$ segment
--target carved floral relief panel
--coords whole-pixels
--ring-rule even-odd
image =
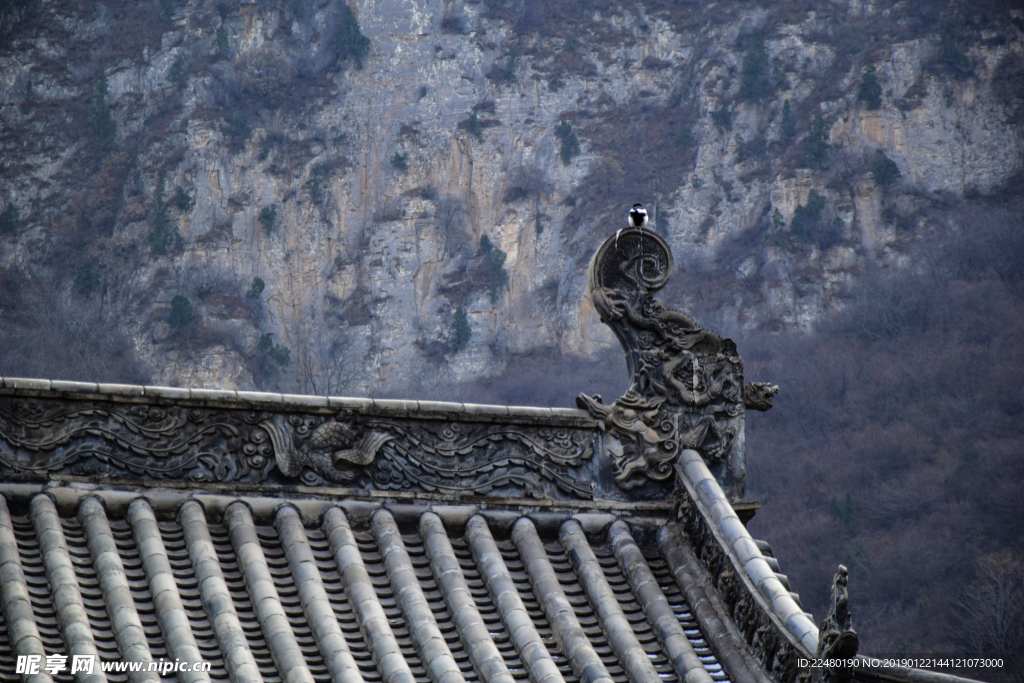
[[[332,485],[387,491],[413,491],[461,494],[590,499],[594,496],[593,456],[597,436],[591,428],[364,415],[351,412],[264,412],[253,410],[7,396],[0,396],[0,470],[6,479],[42,480],[63,476],[112,479],[179,480],[225,484]]]

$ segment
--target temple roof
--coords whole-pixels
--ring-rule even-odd
[[[623,344],[631,377],[628,391],[609,405],[599,396],[579,396],[580,410],[354,398],[0,378],[0,681],[103,683],[108,680],[257,683],[654,683],[873,681],[950,683],[961,679],[921,670],[859,665],[815,669],[814,656],[852,657],[857,649],[843,567],[835,577],[830,611],[819,624],[805,611],[767,543],[753,539],[744,526],[758,506],[745,498],[744,410],[770,408],[777,385],[744,382],[737,346],[651,298],[672,273],[669,247],[650,231],[628,230],[601,245],[588,275],[595,307]],[[98,657],[101,663],[140,663],[145,671],[69,672],[17,665],[75,656]],[[148,671],[152,662],[207,662],[210,671]]]
[[[751,538],[732,503],[697,451],[685,450],[678,456],[668,494],[626,501],[620,491],[604,492],[601,474],[587,469],[596,485],[582,488],[581,477],[563,474],[580,465],[580,444],[600,455],[601,426],[583,411],[99,385],[5,378],[0,381],[0,588],[2,592],[0,679],[10,679],[16,655],[98,654],[101,661],[199,660],[211,663],[208,677],[179,671],[179,681],[458,683],[463,681],[557,683],[627,683],[801,680],[811,675],[797,660],[816,652],[818,632],[765,544]],[[272,449],[273,472],[242,473],[242,464],[155,470],[150,462],[161,448],[167,462],[181,442],[185,453],[214,449],[211,433],[241,451],[279,421],[310,434],[337,421],[339,413],[409,436],[412,420],[420,423],[419,447],[427,451],[446,444],[465,461],[475,439],[502,447],[503,461],[489,460],[492,479],[453,473],[451,482],[469,482],[462,494],[434,487],[363,488],[285,477]],[[521,454],[535,447],[562,461],[562,471],[545,472]],[[864,670],[857,680],[915,680],[890,672],[868,677]],[[396,435],[380,449],[387,459],[402,450]],[[502,474],[518,466],[521,482],[510,484]],[[554,428],[560,451],[539,436]],[[40,673],[31,682],[71,679]],[[129,680],[124,672],[105,674],[105,680]],[[131,680],[157,680],[140,672]]]

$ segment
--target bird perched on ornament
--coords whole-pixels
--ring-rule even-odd
[[[645,227],[648,221],[648,214],[641,204],[635,203],[629,213],[628,218],[629,226],[635,228],[641,228]]]
[[[634,228],[643,229],[646,225],[648,221],[648,216],[647,212],[640,203],[635,203],[628,214],[628,223],[629,227]],[[616,233],[616,244],[617,246],[618,239],[622,229],[619,229]]]

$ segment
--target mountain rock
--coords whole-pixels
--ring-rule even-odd
[[[0,23],[1,208],[14,207],[17,218],[0,235],[0,266],[11,278],[36,281],[51,272],[67,296],[82,297],[130,340],[135,356],[156,383],[222,388],[269,387],[309,391],[334,362],[360,368],[331,390],[350,393],[499,374],[508,355],[547,346],[584,356],[616,344],[585,295],[586,262],[602,239],[625,224],[628,206],[641,200],[677,255],[684,273],[695,264],[735,273],[736,284],[714,315],[724,332],[767,325],[810,328],[825,312],[842,307],[852,279],[870,263],[907,264],[903,245],[936,229],[943,206],[963,195],[994,193],[1022,169],[1022,18],[1007,9],[947,14],[885,3],[837,2],[809,11],[803,4],[712,6],[657,1],[633,5],[593,0],[575,5],[424,0],[189,2],[162,1],[73,6],[57,3],[14,3]],[[866,66],[873,66],[883,93],[879,110],[856,98]],[[197,312],[186,330],[168,326],[171,300],[186,294]],[[464,307],[473,336],[457,353],[449,342],[454,311]],[[873,174],[876,149],[897,165],[900,179],[885,186]],[[265,336],[290,350],[290,363],[269,364],[259,341]],[[75,277],[92,268],[103,285],[87,289]],[[101,128],[107,110],[115,128],[105,148]],[[370,45],[360,58],[352,24]],[[682,297],[695,297],[693,282],[682,283]],[[817,116],[824,136],[813,146]],[[252,295],[256,277],[266,288]]]

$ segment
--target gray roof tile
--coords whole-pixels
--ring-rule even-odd
[[[677,682],[676,651],[689,645],[678,640],[683,627],[676,625],[672,650],[664,653],[654,636],[668,628],[666,614],[643,616],[659,595],[663,605],[683,603],[660,558],[661,581],[648,568],[642,589],[630,588],[628,572],[645,552],[659,558],[656,548],[641,551],[624,524],[617,522],[618,545],[627,544],[634,556],[625,573],[609,545],[588,540],[578,522],[562,518],[571,538],[542,537],[525,517],[516,527],[515,542],[506,535],[496,540],[484,516],[471,517],[473,506],[448,506],[445,516],[407,505],[398,517],[380,507],[354,531],[342,509],[326,504],[322,524],[286,505],[272,509],[260,503],[252,508],[226,496],[203,495],[203,506],[183,493],[121,502],[124,493],[97,489],[90,495],[60,491],[61,513],[46,494],[20,499],[14,517],[0,504],[0,586],[8,625],[0,618],[0,632],[29,634],[20,639],[17,652],[59,653],[65,639],[79,652],[90,643],[102,659],[144,658],[210,662],[210,673],[180,672],[181,683],[231,680],[268,683],[518,683],[631,683],[628,671],[642,665],[651,681]],[[14,567],[30,561],[32,573],[50,566],[51,592],[29,594]],[[622,668],[616,642],[629,642],[630,664]],[[689,683],[706,683],[707,679],[684,676]],[[105,606],[112,619],[97,621]],[[44,607],[51,600],[63,617]],[[33,610],[16,609],[31,600]]]

